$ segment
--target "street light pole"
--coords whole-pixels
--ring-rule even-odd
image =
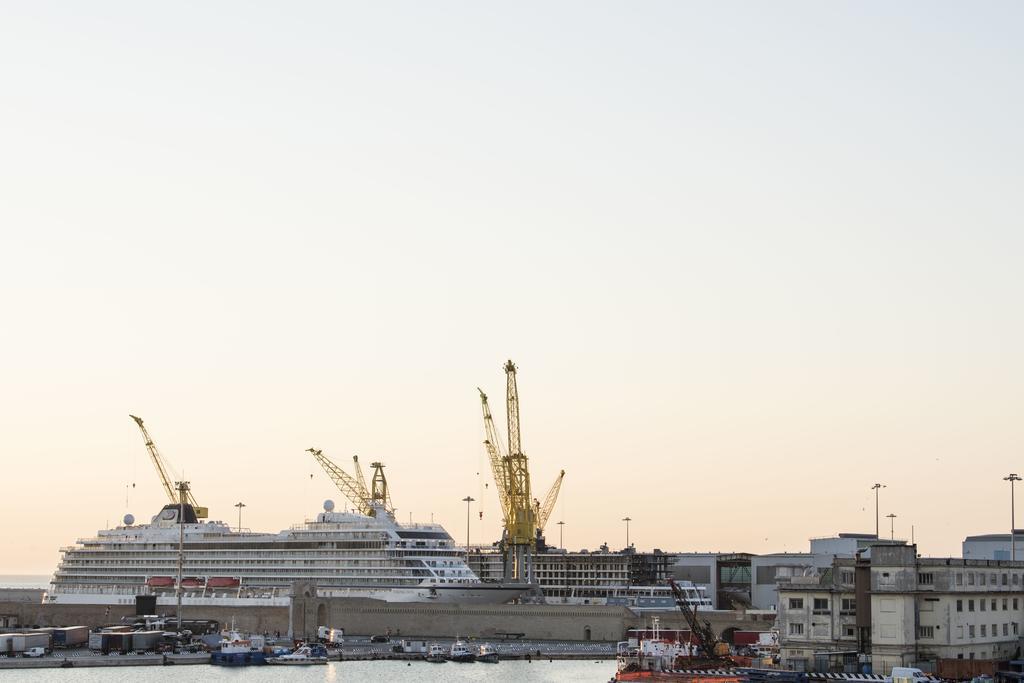
[[[894,540],[894,519],[898,516],[896,515],[897,514],[891,513],[886,516],[890,518],[891,526],[891,540]]]
[[[243,502],[239,502],[234,505],[238,510],[238,531],[241,532],[241,520],[242,508],[247,507]]]
[[[563,521],[556,522],[560,528],[559,530],[560,538],[559,548],[564,550],[563,537],[564,526],[565,522]]]
[[[1022,480],[1016,473],[1012,473],[1005,477],[1004,476],[1004,481],[1009,481],[1011,486],[1011,528],[1010,532],[1011,550],[1011,561],[1015,561],[1015,521],[1014,498],[1014,482]]]
[[[470,542],[470,521],[471,517],[470,510],[470,504],[476,500],[470,496],[468,496],[462,500],[467,503],[467,533],[466,556],[467,566],[469,562]]]
[[[876,540],[880,539],[879,532],[880,534],[879,525],[879,489],[885,487],[885,485],[879,483],[875,483],[871,488],[875,491],[876,505]]]

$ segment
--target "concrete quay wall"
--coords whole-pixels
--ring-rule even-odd
[[[348,598],[310,598],[294,598],[292,617],[293,632],[298,637],[313,635],[320,624],[343,629],[348,633],[362,634],[390,632],[394,635],[433,637],[475,636],[487,638],[499,637],[503,633],[524,634],[525,638],[535,640],[617,641],[622,638],[631,612],[624,608],[596,606],[572,607],[537,605],[481,605],[394,603]]]

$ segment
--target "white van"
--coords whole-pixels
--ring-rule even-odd
[[[921,669],[913,667],[894,667],[890,675],[885,679],[887,683],[922,683],[933,680],[930,675],[924,673]]]

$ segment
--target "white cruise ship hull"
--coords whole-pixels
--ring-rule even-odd
[[[525,584],[501,585],[494,584],[440,586],[433,589],[429,587],[361,587],[319,590],[318,597],[333,598],[356,598],[377,600],[390,603],[434,603],[475,605],[506,603],[517,598],[533,586]],[[288,607],[289,596],[263,597],[182,597],[182,604],[186,606],[267,607],[273,606]],[[43,599],[49,604],[101,605],[125,605],[134,604],[134,597],[122,594],[86,593],[50,593]],[[157,596],[157,606],[175,606],[178,599],[172,594]]]

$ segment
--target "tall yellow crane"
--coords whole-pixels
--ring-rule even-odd
[[[508,527],[508,539],[509,553],[506,562],[506,578],[528,582],[532,580],[532,550],[534,546],[536,529],[528,463],[528,458],[522,449],[520,427],[519,399],[517,386],[516,367],[510,359],[504,366],[506,377],[506,400],[508,444],[505,469],[506,473],[511,517]]]
[[[177,489],[168,475],[168,468],[146,428],[142,419],[137,416],[129,415],[136,423],[144,438],[146,448],[156,469],[165,493],[172,504],[180,504],[179,495]],[[185,503],[192,506],[197,518],[201,519],[208,518],[208,508],[198,505],[190,489],[186,491],[186,498]]]
[[[353,455],[355,478],[366,500],[370,498],[370,493],[366,486],[366,482],[358,459],[358,455]]]

